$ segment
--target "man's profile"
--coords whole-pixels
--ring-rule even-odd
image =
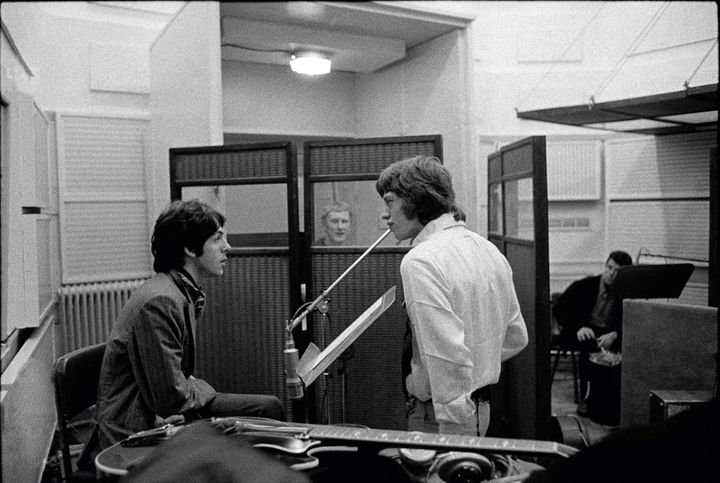
[[[259,416],[284,420],[284,408],[276,396],[267,395],[219,393],[207,382],[193,375],[196,349],[195,333],[204,311],[206,295],[199,283],[200,277],[220,277],[224,273],[230,247],[224,231],[225,217],[210,206],[197,200],[171,202],[157,219],[151,241],[155,275],[137,288],[120,312],[108,339],[99,379],[95,418],[95,433],[100,451],[135,433],[158,425],[214,416]]]

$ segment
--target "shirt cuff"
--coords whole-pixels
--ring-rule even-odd
[[[447,403],[441,404],[434,401],[434,409],[437,421],[439,422],[458,425],[464,425],[470,423],[475,416],[475,406],[469,394],[464,394]]]

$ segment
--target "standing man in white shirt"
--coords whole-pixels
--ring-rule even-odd
[[[404,353],[403,375],[408,402],[408,431],[485,436],[490,420],[489,386],[498,382],[502,362],[519,353],[528,344],[528,336],[517,298],[508,261],[493,244],[466,228],[461,211],[457,208],[450,174],[436,157],[416,156],[392,164],[382,172],[375,187],[386,204],[388,226],[399,242],[410,238],[413,247],[402,260],[400,270],[409,322],[412,354]]]

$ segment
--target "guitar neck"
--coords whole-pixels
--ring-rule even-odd
[[[343,426],[293,423],[282,422],[260,418],[228,417],[230,418],[213,418],[216,424],[240,431],[264,431],[284,434],[290,436],[320,440],[359,444],[370,444],[387,447],[428,448],[426,449],[486,452],[505,454],[516,454],[540,456],[568,457],[578,452],[577,448],[551,441],[452,435]]]
[[[539,456],[569,457],[577,452],[576,448],[550,441],[485,437],[437,434],[338,426],[308,425],[307,431],[302,435],[318,440],[376,444],[377,445],[450,450],[481,451],[504,454],[508,453]]]

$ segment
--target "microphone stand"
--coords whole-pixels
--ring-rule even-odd
[[[321,303],[326,300],[329,294],[341,280],[345,278],[379,243],[391,233],[390,229],[388,229],[352,264],[323,292],[297,317],[288,324],[287,330],[289,334]]]
[[[388,229],[357,259],[295,319],[287,322],[286,331],[286,341],[289,342],[293,341],[293,337],[292,332],[312,311],[317,309],[321,314],[323,323],[327,323],[327,314],[329,310],[329,301],[328,297],[331,291],[375,248],[390,234],[391,230]],[[344,423],[344,414],[345,396],[344,392],[345,376],[345,368],[344,366],[342,377],[343,386],[342,405],[342,418]],[[328,420],[328,425],[330,419],[329,402],[329,398],[325,401]],[[324,349],[325,337],[325,331],[323,325],[322,336],[322,344]],[[325,381],[325,387],[327,391],[327,384]],[[323,375],[324,380],[326,375]]]

